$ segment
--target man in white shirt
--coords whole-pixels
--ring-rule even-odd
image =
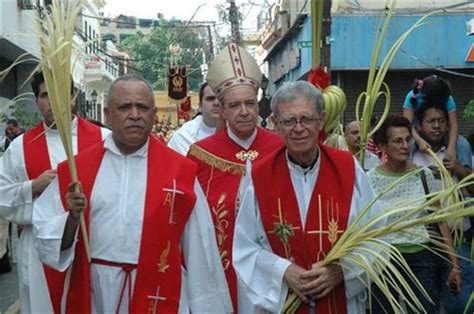
[[[54,125],[55,120],[49,102],[48,94],[42,73],[36,73],[33,77],[32,88],[36,98],[35,104],[44,120],[12,141],[7,150],[2,157],[0,163],[0,215],[13,223],[23,225],[17,252],[21,309],[22,313],[41,312],[53,312],[50,293],[53,286],[48,284],[46,276],[54,276],[54,272],[50,269],[43,267],[33,246],[32,235],[32,218],[33,202],[56,176],[56,167],[59,162],[65,160],[66,156],[58,131]],[[81,151],[101,141],[109,131],[98,127],[78,117],[74,117],[72,121],[72,145],[74,153]]]
[[[356,159],[359,160],[358,155],[360,151],[360,121],[352,121],[347,124],[344,130],[345,139],[346,139],[347,146],[352,155],[356,156]],[[367,171],[378,166],[380,163],[380,159],[374,154],[366,149],[365,152],[363,170]]]
[[[192,120],[185,123],[176,131],[175,131],[167,145],[186,157],[189,148],[192,144],[213,134],[216,132],[216,127],[220,117],[220,106],[219,101],[214,93],[208,83],[203,83],[199,92],[199,106],[201,114],[197,116]]]
[[[444,164],[447,169],[459,180],[472,173],[472,167],[470,155],[469,144],[465,138],[461,137],[457,141],[463,143],[462,150],[458,144],[455,158],[446,158],[445,154],[446,148],[446,139],[449,129],[446,109],[442,106],[424,105],[417,113],[420,122],[418,131],[421,137],[430,144],[433,151]],[[422,152],[415,147],[413,153],[413,163],[423,166],[433,164],[431,155]],[[474,184],[468,186],[470,194],[474,194]]]
[[[347,261],[341,260],[343,266],[332,264],[322,267],[312,267],[323,258],[361,209],[374,198],[374,193],[364,172],[350,153],[319,144],[319,134],[324,122],[323,99],[321,92],[307,82],[299,81],[283,85],[273,96],[271,105],[277,130],[286,145],[253,165],[252,174],[245,188],[236,224],[233,246],[233,261],[243,292],[249,300],[247,312],[281,312],[290,288],[303,300],[302,309],[319,313],[365,313],[365,288],[359,277],[363,275],[362,271]]]
[[[193,163],[167,147],[150,134],[156,114],[152,88],[142,77],[126,75],[117,79],[109,89],[105,114],[112,131],[105,141],[78,155],[76,162],[81,189],[77,190],[78,183],[72,183],[66,163],[58,166],[58,176],[35,203],[33,218],[35,230],[35,243],[41,260],[56,269],[67,273],[69,279],[63,282],[65,292],[61,299],[62,311],[105,313],[110,312],[157,313],[196,312],[230,312],[232,309],[220,262],[208,207],[195,175],[196,169]],[[82,212],[89,230],[91,263],[87,259],[87,252],[77,225]]]

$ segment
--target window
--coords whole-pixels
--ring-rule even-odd
[[[31,10],[36,9],[35,2],[35,0],[17,0],[17,4],[20,9],[23,10]]]

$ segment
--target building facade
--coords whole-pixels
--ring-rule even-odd
[[[72,76],[75,88],[80,92],[77,101],[79,113],[87,118],[103,121],[102,106],[108,87],[118,75],[118,66],[113,60],[112,54],[117,50],[111,42],[101,40],[100,28],[97,17],[103,3],[97,1],[84,8],[77,20],[76,31],[73,39],[75,47],[72,57]],[[47,14],[46,6],[51,2],[44,0],[0,1],[0,16],[1,20],[0,27],[0,71],[7,69],[22,55],[26,54],[30,59],[40,59],[39,38],[35,18],[40,14]],[[25,95],[21,101],[15,103],[15,107],[22,107],[25,111],[35,112],[34,97],[31,92],[30,84],[27,80],[38,63],[33,61],[28,63],[15,66],[0,84],[0,115],[9,117],[13,114],[10,108],[11,100],[20,95]],[[86,42],[91,42],[87,46]]]
[[[387,33],[382,49],[381,61],[394,42],[420,18],[427,13],[437,9],[442,11],[429,17],[424,24],[409,36],[393,61],[385,80],[390,87],[392,95],[391,112],[401,112],[404,98],[416,78],[422,78],[432,74],[436,74],[448,80],[451,84],[453,95],[457,103],[461,134],[466,134],[473,131],[474,127],[462,119],[462,112],[469,101],[474,98],[474,67],[473,48],[474,36],[470,35],[469,25],[474,17],[474,5],[465,2],[441,1],[419,1],[399,1]],[[344,123],[355,119],[355,103],[358,95],[366,89],[368,71],[377,31],[381,24],[383,11],[378,1],[340,1],[332,7],[330,36],[322,39],[330,43],[330,66],[332,83],[341,86],[347,95],[348,105],[344,117]],[[263,39],[262,47],[265,53],[268,74],[271,84],[269,88],[271,93],[284,82],[304,79],[312,66],[311,53],[311,19],[306,8],[301,7],[291,10],[290,5],[296,6],[306,1],[288,1],[287,7],[285,1],[280,1],[282,14],[276,12],[277,19],[282,20],[282,16],[286,18],[287,27],[274,23],[273,29],[268,32],[268,38]],[[380,114],[383,108],[381,103],[376,109],[376,114]],[[266,41],[271,43],[265,46]]]

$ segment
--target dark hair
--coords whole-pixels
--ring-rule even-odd
[[[36,72],[33,76],[33,78],[31,84],[34,94],[36,98],[39,96],[39,88],[41,84],[45,82],[43,72]],[[72,77],[71,78],[71,84],[70,88],[71,90],[71,94],[73,94],[74,90],[74,83]]]
[[[428,103],[426,103],[426,104],[418,109],[415,114],[416,114],[417,120],[421,123],[424,117],[426,111],[430,109],[434,109],[442,111],[444,114],[447,121],[448,119],[448,112],[446,106],[438,104]]]
[[[204,92],[205,88],[209,85],[207,82],[205,82],[200,86],[199,95],[199,102],[202,103],[202,100],[204,96]]]
[[[15,126],[13,127],[18,127],[19,125],[18,121],[15,119],[8,119],[6,123],[8,126],[9,124]]]
[[[428,103],[437,105],[441,106],[445,106],[448,101],[451,94],[451,90],[448,82],[442,78],[436,75],[432,75],[421,79],[415,79],[413,86],[412,85],[413,96],[410,101],[412,105],[416,106],[419,100],[418,96],[420,92],[424,95],[424,102],[419,104],[421,108]]]
[[[373,138],[377,145],[387,144],[388,140],[388,129],[391,127],[404,127],[408,129],[411,135],[412,131],[412,126],[408,119],[400,115],[392,114],[388,116],[374,135]]]

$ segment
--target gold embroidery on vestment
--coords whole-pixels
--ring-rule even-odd
[[[222,171],[240,175],[244,176],[246,172],[245,165],[229,161],[214,155],[208,152],[200,147],[196,145],[191,145],[190,149],[188,154],[195,157],[201,161],[205,163]]]

